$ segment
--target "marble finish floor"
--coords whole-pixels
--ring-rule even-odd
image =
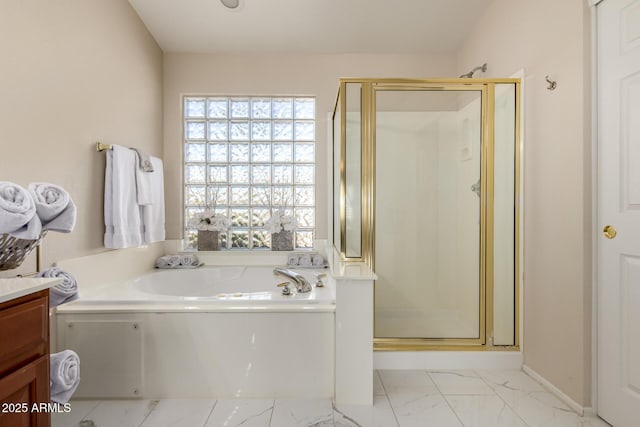
[[[362,426],[381,427],[407,426],[434,427],[610,427],[607,423],[596,417],[580,417],[535,381],[521,371],[509,370],[466,370],[444,371],[402,370],[381,370],[374,373],[374,405],[370,407],[333,405],[330,399],[235,399],[201,400],[197,399],[72,401],[71,412],[52,415],[52,427],[224,427],[231,426],[254,427]]]

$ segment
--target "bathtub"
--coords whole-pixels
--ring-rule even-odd
[[[220,266],[186,270],[157,270],[129,280],[81,292],[80,299],[56,308],[57,350],[71,348],[80,355],[82,381],[74,397],[79,398],[242,398],[333,397],[334,389],[335,291],[333,279],[325,280],[325,287],[316,287],[310,292],[283,296],[276,285],[287,278],[272,275],[272,267]],[[320,270],[297,270],[314,284]]]

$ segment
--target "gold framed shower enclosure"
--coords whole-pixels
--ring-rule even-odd
[[[382,212],[376,212],[380,173],[377,169],[377,140],[380,100],[389,94],[396,94],[399,100],[403,94],[423,94],[450,93],[458,95],[457,100],[471,93],[478,97],[480,107],[479,160],[479,206],[477,290],[477,304],[465,316],[474,318],[475,330],[467,334],[455,332],[450,335],[439,333],[427,336],[409,331],[410,327],[395,328],[402,333],[381,332],[377,324],[374,333],[374,350],[433,350],[437,349],[514,350],[519,348],[519,273],[520,243],[519,231],[520,185],[520,79],[481,79],[465,78],[443,79],[345,78],[341,79],[333,116],[333,231],[330,238],[343,261],[364,262],[380,275],[376,268],[376,236],[376,219]],[[496,115],[504,122],[505,113],[496,113],[496,99],[508,109],[507,118],[512,117],[512,123],[498,128],[501,141],[496,154]],[[509,233],[507,239],[498,235],[498,246],[494,247],[496,232],[496,208],[501,225],[506,222]],[[389,109],[411,111],[411,101],[402,100]],[[496,158],[500,164],[508,165],[499,170],[500,180],[495,182]],[[499,287],[494,286],[496,270],[499,277]],[[466,156],[464,147],[457,152],[461,156]],[[376,294],[376,312],[380,301]]]

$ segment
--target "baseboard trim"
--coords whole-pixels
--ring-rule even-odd
[[[400,351],[398,352],[374,352],[374,369],[422,369],[426,370],[435,369],[522,369],[522,353],[518,351]]]
[[[559,399],[580,416],[583,417],[585,414],[594,413],[591,407],[586,408],[580,405],[537,372],[528,366],[523,364],[522,368],[525,373],[531,377]]]

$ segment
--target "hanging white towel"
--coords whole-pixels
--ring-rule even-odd
[[[105,199],[104,204],[105,228],[104,244],[106,248],[123,248],[139,246],[143,244],[141,213],[141,209],[137,202],[135,172],[137,168],[137,160],[135,151],[114,144],[111,150],[107,151],[105,175]]]
[[[139,169],[140,169],[146,172],[153,172],[153,165],[151,162],[150,158],[151,156],[149,154],[142,150],[137,148],[130,148],[133,150],[137,153],[139,165]]]
[[[134,149],[134,150],[138,164],[135,170],[137,203],[141,206],[150,205],[153,203],[152,194],[153,169],[150,157],[147,154],[147,160],[143,160],[140,150]],[[142,166],[143,162],[146,166],[147,162],[150,170],[148,170]]]
[[[76,207],[68,192],[62,188],[54,184],[46,183],[30,183],[28,189],[35,202],[37,214],[40,218],[43,230],[48,230],[67,233],[71,232],[75,226],[76,218]]]
[[[142,219],[144,231],[143,239],[145,244],[161,241],[165,240],[165,214],[164,193],[163,164],[161,159],[151,156],[150,160],[153,166],[153,172],[145,172],[150,178],[150,184],[151,204],[142,206]]]
[[[80,363],[78,355],[73,350],[64,350],[64,351],[50,355],[50,387],[51,401],[62,404],[67,403],[79,385],[80,379]]]
[[[34,200],[28,191],[19,185],[9,182],[0,182],[0,234],[8,233],[15,237],[20,239],[33,240],[39,237],[42,230],[40,218],[36,214],[36,208]]]

